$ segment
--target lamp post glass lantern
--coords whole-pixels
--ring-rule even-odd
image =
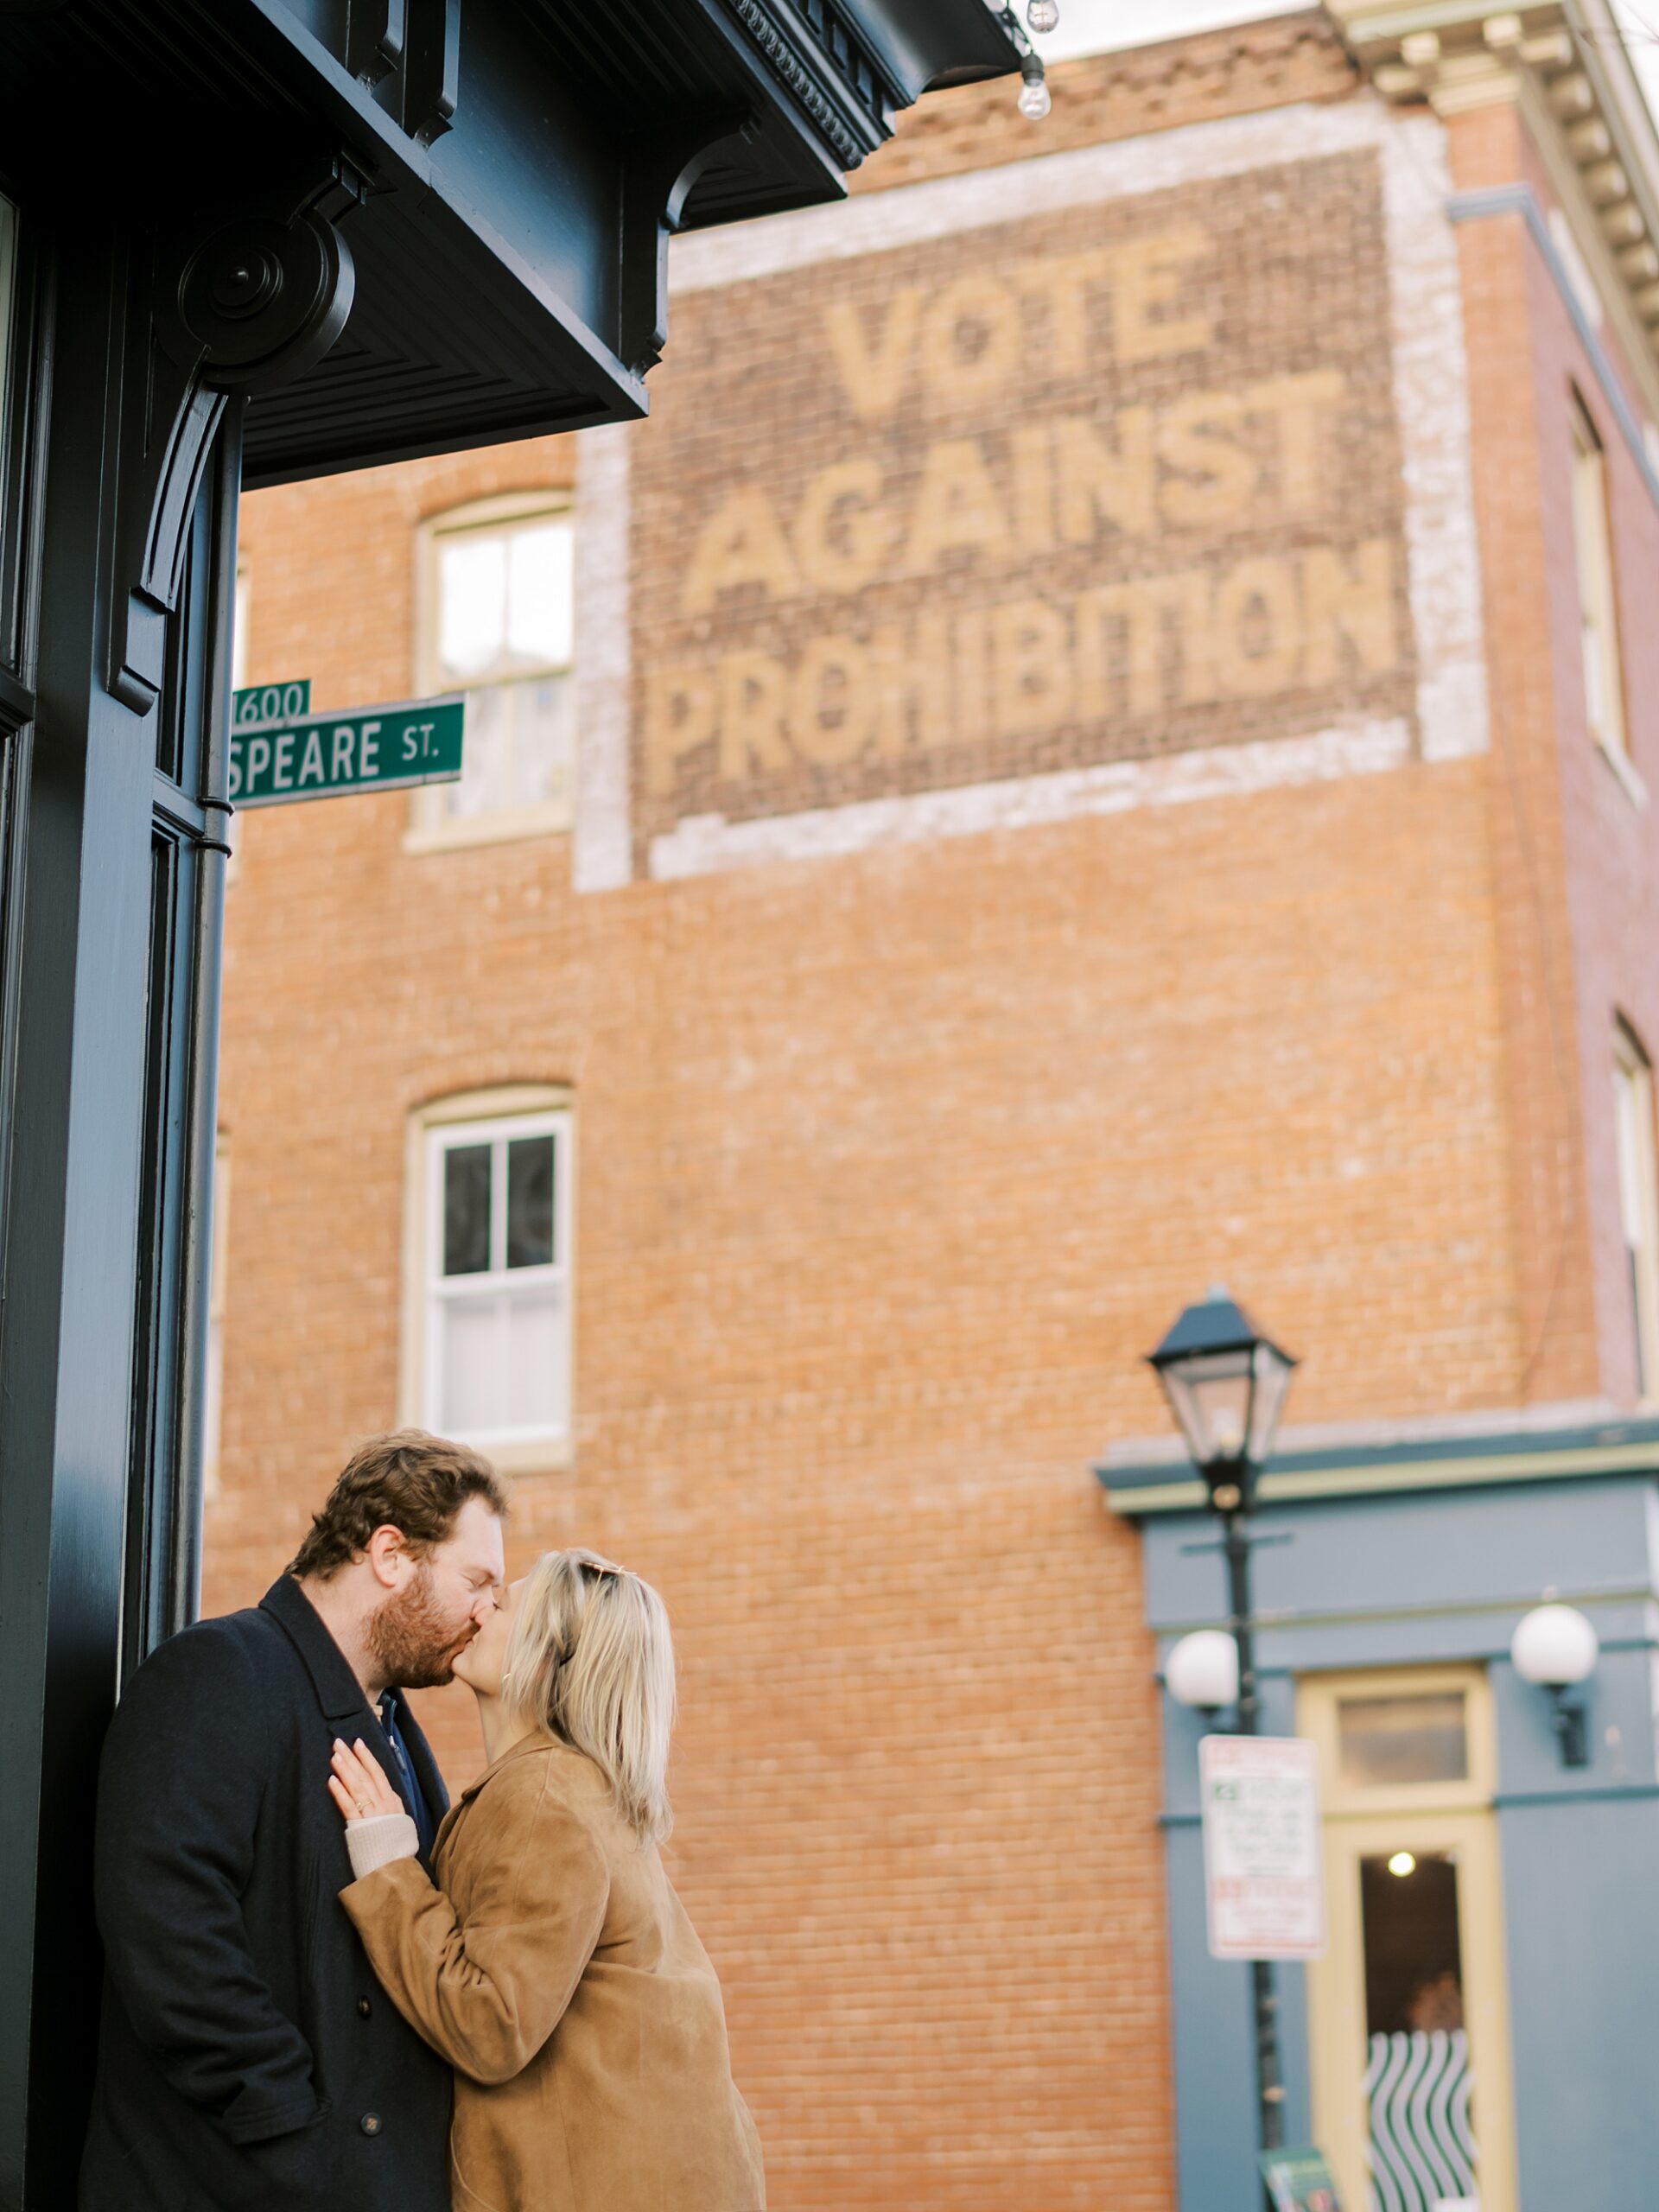
[[[1269,1456],[1296,1362],[1256,1328],[1225,1288],[1217,1287],[1181,1313],[1149,1359],[1205,1488],[1210,1507],[1221,1520],[1229,1581],[1231,1636],[1236,1650],[1236,1732],[1249,1737],[1259,1732],[1259,1700],[1255,1671],[1249,1520],[1254,1507],[1259,1472]],[[1250,1967],[1256,2057],[1259,2145],[1263,2153],[1282,2148],[1284,2089],[1281,2080],[1275,1975],[1272,1961],[1255,1960]],[[1274,2212],[1271,2191],[1263,2187],[1268,2212]]]
[[[1150,1359],[1178,1426],[1219,1511],[1248,1504],[1255,1474],[1269,1453],[1296,1363],[1255,1328],[1225,1289],[1217,1287],[1204,1300],[1185,1309]],[[1214,1493],[1237,1487],[1242,1495],[1233,1505]]]

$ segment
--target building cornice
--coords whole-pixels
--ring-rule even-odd
[[[1259,1494],[1264,1506],[1436,1490],[1465,1489],[1618,1476],[1650,1478],[1659,1472],[1659,1419],[1651,1414],[1595,1418],[1600,1408],[1573,1405],[1518,1414],[1465,1416],[1415,1423],[1345,1425],[1286,1433],[1262,1476]],[[1110,1450],[1094,1471],[1114,1511],[1128,1518],[1199,1510],[1206,1505],[1206,1491],[1183,1452],[1160,1441],[1156,1446],[1129,1443]]]
[[[1373,87],[1393,105],[1426,104],[1444,118],[1502,103],[1521,110],[1567,221],[1577,253],[1605,311],[1616,326],[1652,412],[1659,413],[1659,138],[1630,58],[1627,35],[1606,0],[1559,0],[1499,11],[1464,0],[1414,0],[1414,4],[1378,5],[1376,0],[1326,0],[1330,13]]]

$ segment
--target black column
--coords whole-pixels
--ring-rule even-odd
[[[28,393],[43,423],[42,468],[33,491],[39,559],[23,594],[34,614],[33,715],[7,829],[14,978],[6,1018],[10,1062],[0,1343],[0,2206],[50,2212],[72,2206],[95,2041],[100,1965],[90,1904],[91,1823],[99,1748],[123,1669],[188,1616],[194,1603],[196,1388],[203,1353],[224,829],[220,798],[241,403],[205,395],[181,443],[150,404],[154,246],[149,238],[66,230],[42,253],[48,277]],[[126,573],[126,550],[137,541],[159,556],[140,578]],[[157,446],[170,436],[188,471],[157,469]]]

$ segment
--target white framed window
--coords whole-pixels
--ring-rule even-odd
[[[1581,660],[1586,718],[1590,734],[1618,766],[1629,759],[1605,454],[1592,418],[1575,390],[1570,399],[1573,447],[1573,517],[1580,625]]]
[[[416,849],[537,834],[569,828],[572,815],[575,754],[573,707],[575,528],[568,497],[545,492],[480,502],[431,519],[422,527],[417,544],[416,688],[422,696],[461,691],[467,702],[463,773],[459,782],[427,787],[413,796],[410,844]]]
[[[1638,1040],[1624,1023],[1618,1023],[1615,1033],[1614,1073],[1615,1133],[1622,1239],[1629,1293],[1638,1396],[1646,1399],[1659,1395],[1659,1175],[1656,1172],[1653,1084],[1651,1067]]]
[[[571,1430],[573,1116],[567,1092],[518,1089],[437,1102],[412,1118],[410,1152],[411,1188],[404,1399],[407,1415],[431,1430],[478,1445],[509,1469],[558,1465],[568,1455]]]
[[[228,1254],[231,1162],[229,1144],[222,1136],[216,1146],[213,1171],[212,1224],[202,1449],[204,1494],[211,1498],[219,1495],[223,1417],[223,1384]]]

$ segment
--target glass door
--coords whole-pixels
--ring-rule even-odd
[[[1478,2204],[1478,2156],[1471,2120],[1473,2088],[1464,2008],[1459,1855],[1448,1850],[1414,1852],[1402,1848],[1359,1857],[1361,1928],[1367,2013],[1367,2063],[1363,2088],[1367,2104],[1372,2188],[1378,2205],[1391,2212],[1469,2212]]]
[[[1310,2021],[1316,2132],[1354,2212],[1516,2212],[1507,1999],[1496,1821],[1491,1809],[1490,1708],[1483,1677],[1446,1670],[1437,1675],[1332,1678],[1302,1688],[1302,1727],[1323,1745],[1331,1942],[1327,1956],[1309,1971]]]

